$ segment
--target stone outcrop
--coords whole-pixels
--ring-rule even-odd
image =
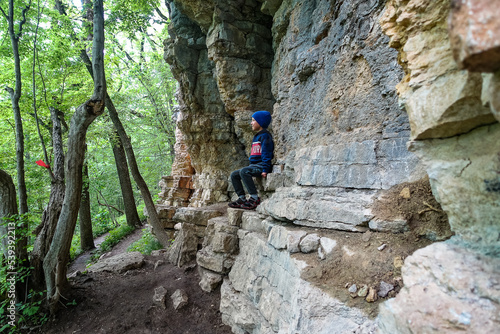
[[[500,134],[500,127],[493,117],[498,118],[495,99],[498,94],[497,75],[486,75],[470,71],[496,71],[499,67],[497,34],[492,33],[498,26],[494,13],[499,9],[489,1],[459,1],[447,1],[418,1],[412,2],[388,1],[386,13],[381,21],[382,26],[391,38],[391,45],[398,49],[408,77],[398,86],[398,91],[410,115],[413,142],[409,145],[411,151],[417,154],[426,167],[435,196],[448,215],[451,228],[456,235],[445,243],[434,244],[417,252],[406,260],[402,268],[405,287],[396,298],[381,305],[378,322],[382,333],[403,333],[436,331],[447,333],[462,331],[477,333],[495,331],[498,324],[498,291],[496,280],[500,250],[498,244],[500,235],[498,177],[500,166],[498,141]],[[451,37],[451,51],[447,31]],[[451,61],[453,54],[458,63]],[[449,14],[449,30],[446,20]]]
[[[500,70],[500,37],[496,32],[500,31],[500,23],[498,19],[500,12],[499,6],[492,6],[491,2],[487,0],[478,0],[462,1],[454,0],[451,7],[452,11],[450,18],[450,40],[452,45],[454,57],[460,69],[466,69],[470,71],[481,72],[495,72]]]
[[[459,332],[476,333],[493,333],[498,331],[498,314],[500,314],[500,259],[479,255],[462,247],[446,243],[438,243],[417,251],[404,262],[403,273],[405,280],[405,286],[397,297],[381,305],[379,322],[382,333],[425,333],[434,331],[438,328],[440,333],[455,333]]]
[[[292,333],[298,331],[302,333],[332,333],[353,331],[361,326],[369,326],[370,320],[361,312],[354,309],[345,308],[344,304],[326,295],[300,278],[302,269],[307,265],[280,252],[275,252],[271,246],[256,233],[242,234],[240,241],[240,254],[228,278],[224,281],[221,292],[221,311],[225,322],[231,325],[234,333],[243,333],[247,332],[260,333],[275,332]]]
[[[105,271],[117,273],[123,273],[129,270],[141,268],[144,264],[144,256],[139,252],[131,252],[127,253],[124,253],[100,260],[88,268],[88,272],[100,272]]]
[[[227,1],[169,0],[172,10],[169,39],[165,43],[165,58],[179,82],[176,159],[171,176],[162,179],[162,209],[169,223],[193,224],[202,247],[196,254],[203,290],[212,291],[221,284],[221,313],[235,333],[373,333],[377,326],[382,333],[403,333],[437,331],[489,332],[498,324],[497,274],[500,235],[499,188],[500,78],[498,54],[498,32],[497,8],[486,0],[337,1],[273,0]],[[233,195],[228,174],[246,164],[252,135],[249,124],[252,111],[266,109],[273,113],[271,129],[275,143],[275,169],[266,179],[256,179],[263,202],[255,213],[230,210],[226,214],[207,218],[200,225],[193,209],[229,199]],[[370,282],[358,268],[360,262],[364,271],[371,270],[367,263],[386,269],[391,273]],[[435,204],[411,192],[424,180],[432,188]],[[443,234],[422,230],[422,220],[427,217],[426,224],[446,224]],[[412,216],[400,211],[402,200],[416,205]],[[343,277],[343,271],[354,277],[331,287],[334,278]],[[394,253],[405,242],[416,246],[406,252]],[[352,243],[327,235],[325,231],[335,231]],[[396,214],[382,216],[380,204]],[[440,242],[427,246],[431,241],[417,243],[425,238]],[[409,256],[417,247],[426,247]]]

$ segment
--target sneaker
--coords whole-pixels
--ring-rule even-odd
[[[246,201],[241,199],[242,198],[238,198],[237,200],[228,204],[229,207],[234,208],[241,208],[242,205],[246,204]]]
[[[252,210],[256,208],[260,203],[261,201],[259,197],[256,201],[254,198],[250,197],[245,204],[241,205],[241,208],[247,210]]]

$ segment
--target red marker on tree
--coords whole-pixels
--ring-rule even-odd
[[[43,160],[40,160],[36,161],[36,164],[42,167],[49,168],[49,165],[45,164]]]

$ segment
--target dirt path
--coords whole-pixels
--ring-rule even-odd
[[[122,274],[108,273],[97,273],[81,274],[70,280],[72,290],[65,296],[65,307],[60,310],[55,318],[39,329],[37,333],[52,334],[86,333],[175,334],[232,334],[230,328],[222,323],[219,310],[220,298],[220,290],[209,293],[204,292],[198,285],[200,278],[195,265],[178,268],[167,263],[162,255],[145,257],[145,265],[140,269],[128,271]],[[169,297],[177,288],[185,290],[189,298],[188,305],[176,312]],[[141,236],[141,228],[137,230],[113,248],[106,257],[126,251],[127,247]],[[166,308],[153,302],[154,290],[161,285],[168,290]]]
[[[96,247],[95,249],[87,251],[79,255],[70,265],[68,269],[68,276],[78,271],[82,272],[86,270],[87,264],[91,257],[99,247],[109,233],[107,233],[100,236],[93,241]],[[130,245],[137,240],[141,238],[142,234],[142,229],[148,226],[144,226],[137,229],[129,235],[122,240],[116,245],[108,252],[102,255],[101,258],[109,257],[125,252]]]

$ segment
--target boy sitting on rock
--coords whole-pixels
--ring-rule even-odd
[[[257,111],[252,116],[251,126],[253,131],[257,132],[253,139],[250,157],[249,159],[250,165],[241,169],[235,171],[231,173],[231,180],[236,193],[239,197],[236,201],[229,203],[229,207],[234,208],[240,208],[249,210],[254,209],[260,204],[260,199],[258,196],[257,190],[252,178],[254,176],[259,176],[266,177],[272,170],[272,163],[274,147],[274,143],[271,135],[267,129],[271,122],[271,114],[267,111]],[[245,186],[250,196],[247,201],[242,182]]]

